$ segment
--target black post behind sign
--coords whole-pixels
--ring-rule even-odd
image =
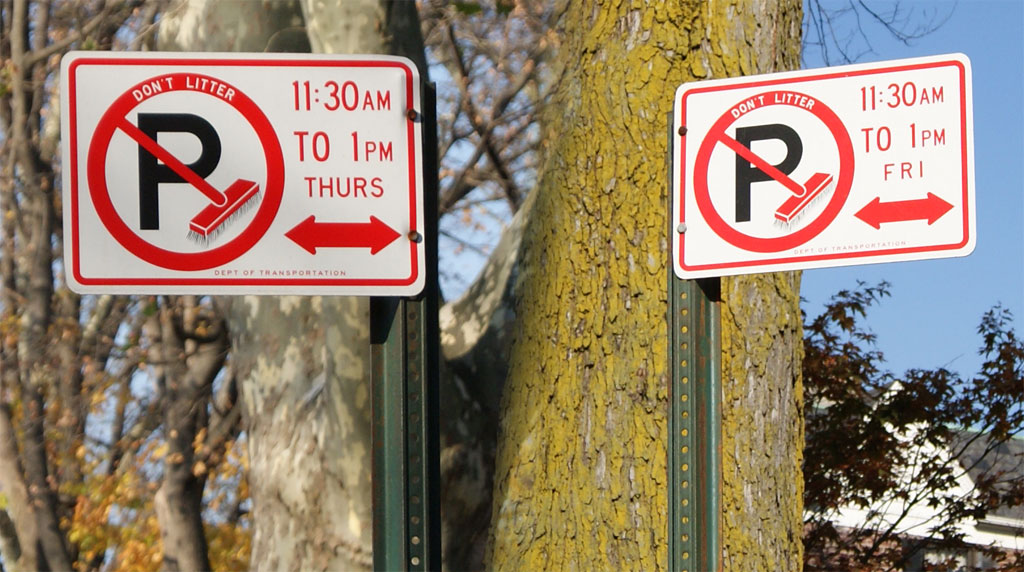
[[[425,86],[417,119],[423,122],[424,239],[426,243],[426,287],[418,297],[410,299],[387,297],[371,298],[373,446],[373,557],[375,570],[439,570],[441,566],[438,403],[439,381],[438,267],[436,94],[433,86]]]
[[[721,394],[721,278],[684,280],[677,277],[670,264],[668,271],[669,315],[670,404],[668,450],[668,506],[669,570],[683,572],[705,572],[721,570]],[[669,173],[672,178],[672,157],[676,133],[669,132]],[[686,230],[670,218],[669,239]],[[671,113],[668,118],[670,130],[673,124]]]

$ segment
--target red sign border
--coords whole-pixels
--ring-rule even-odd
[[[359,278],[275,278],[189,277],[175,278],[137,277],[111,278],[87,278],[82,275],[80,265],[79,204],[77,106],[77,68],[88,65],[115,66],[266,67],[322,67],[397,68],[405,73],[406,110],[414,109],[414,71],[403,61],[351,59],[353,60],[282,58],[237,59],[220,57],[208,59],[178,58],[157,58],[79,57],[69,64],[67,72],[70,166],[71,182],[70,191],[71,209],[72,263],[70,267],[76,283],[86,287],[163,286],[176,287],[225,286],[256,287],[284,286],[336,287],[408,287],[416,283],[419,277],[419,244],[409,240],[411,270],[408,277],[391,279]],[[410,231],[418,231],[416,148],[415,121],[407,120],[409,183],[409,217]]]
[[[824,70],[820,73],[797,77],[788,77],[759,80],[752,77],[750,81],[733,83],[726,85],[694,88],[686,91],[679,103],[683,111],[682,124],[686,124],[686,99],[692,94],[727,91],[741,89],[795,84],[822,80],[945,67],[958,68],[959,78],[962,181],[962,217],[963,239],[957,243],[877,250],[774,258],[687,266],[684,259],[686,233],[678,233],[678,256],[675,266],[685,272],[702,273],[711,270],[724,270],[803,263],[860,258],[877,258],[893,255],[960,250],[971,242],[970,209],[970,171],[968,167],[967,92],[966,80],[967,72],[964,62],[957,59],[942,60],[845,71]],[[680,181],[679,196],[673,197],[679,201],[679,224],[685,223],[686,153],[686,137],[682,137],[679,147]]]

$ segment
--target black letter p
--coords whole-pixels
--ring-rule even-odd
[[[780,124],[771,124],[736,128],[736,140],[742,145],[750,149],[752,141],[776,139],[786,144],[787,152],[785,159],[774,167],[783,173],[789,176],[799,163],[802,156],[802,143],[798,134],[790,127]],[[736,206],[735,219],[737,223],[750,221],[751,189],[751,183],[773,180],[770,176],[741,156],[737,154],[735,168],[736,178],[735,202]]]
[[[201,153],[196,161],[185,166],[202,179],[211,174],[219,162],[221,154],[221,145],[219,137],[211,124],[201,117],[192,114],[176,113],[138,113],[138,128],[154,141],[158,141],[158,134],[162,132],[190,133],[198,138],[201,144]],[[158,187],[160,183],[180,183],[186,180],[166,165],[159,163],[157,158],[140,145],[138,154],[140,226],[141,230],[159,230],[159,206]]]

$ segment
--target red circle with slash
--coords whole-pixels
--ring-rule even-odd
[[[258,242],[269,228],[275,217],[283,197],[284,167],[283,154],[274,129],[265,115],[253,101],[236,87],[209,76],[193,73],[170,73],[147,79],[130,88],[115,100],[99,121],[93,135],[88,153],[87,170],[90,196],[99,217],[114,238],[125,248],[147,262],[165,268],[184,271],[203,270],[219,266],[238,258]],[[112,138],[119,129],[135,139],[129,130],[138,130],[126,117],[140,102],[132,92],[156,82],[165,82],[170,86],[163,93],[182,91],[203,92],[187,87],[186,77],[214,82],[235,91],[230,99],[218,98],[234,107],[244,117],[254,130],[263,149],[267,167],[267,177],[260,205],[249,225],[234,238],[222,245],[207,251],[197,252],[178,252],[159,247],[146,241],[132,230],[121,217],[112,204],[106,178],[105,163]]]
[[[699,149],[695,160],[694,175],[695,201],[704,219],[716,234],[734,246],[749,251],[765,253],[776,252],[794,248],[814,238],[833,222],[844,205],[852,185],[854,165],[853,147],[848,132],[837,115],[821,101],[801,93],[790,91],[770,91],[760,95],[769,99],[766,105],[788,105],[807,111],[817,117],[830,130],[839,152],[839,171],[833,196],[820,215],[808,224],[794,233],[772,238],[756,237],[740,232],[728,224],[715,209],[710,196],[708,181],[708,173],[711,155],[717,144],[722,143],[735,151],[745,153],[748,157],[756,159],[755,155],[725,132],[738,119],[728,110],[710,128]],[[788,177],[760,160],[766,167],[761,167],[768,175],[777,180]],[[797,104],[801,99],[815,102],[810,108]],[[777,100],[776,95],[783,96]]]

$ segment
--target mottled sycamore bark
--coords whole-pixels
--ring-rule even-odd
[[[370,397],[369,309],[368,298],[346,297],[252,296],[234,300],[229,313],[233,354],[241,377],[241,392],[249,430],[250,480],[255,513],[252,558],[253,568],[272,570],[368,570],[372,564],[371,408]],[[332,53],[386,53],[380,3],[335,1],[301,2],[311,46]],[[349,20],[360,21],[370,31],[337,46],[324,40],[329,31]]]
[[[360,342],[368,339],[368,316],[365,301],[353,298],[293,297],[256,297],[234,298],[230,318],[233,334],[233,360],[242,380],[241,397],[245,406],[250,462],[250,488],[254,506],[254,530],[252,564],[258,570],[367,570],[372,562],[372,538],[370,464],[370,388],[365,372],[369,372],[369,353]]]
[[[675,88],[682,82],[769,71],[797,65],[799,45],[800,3],[788,2],[581,2],[568,11],[560,60],[567,71],[547,115],[546,162],[523,239],[515,312],[518,321],[502,406],[489,559],[495,569],[655,570],[667,568],[666,416],[668,400],[666,305],[667,261],[667,118]],[[800,561],[802,432],[800,402],[798,276],[768,275],[723,281],[723,445],[723,563],[727,570],[797,570]]]

